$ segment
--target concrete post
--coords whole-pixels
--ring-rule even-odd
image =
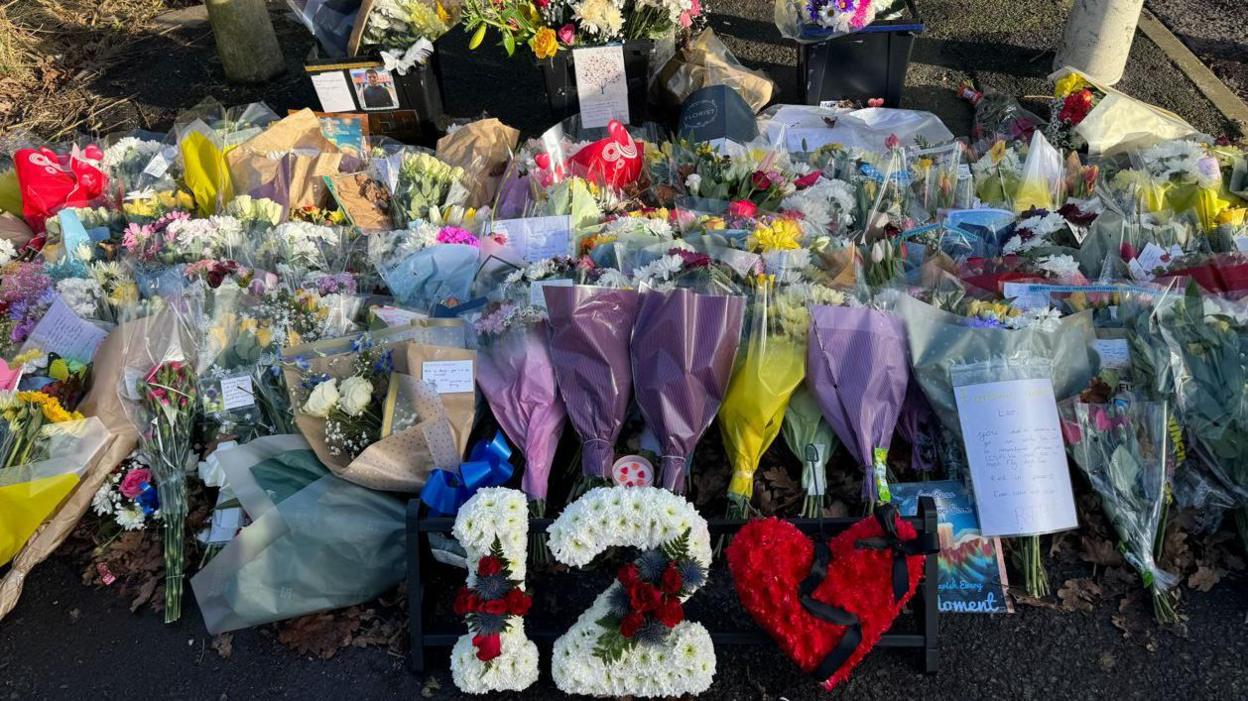
[[[1144,0],[1074,0],[1065,27],[1063,40],[1054,61],[1054,68],[1068,66],[1078,69],[1099,82],[1110,85],[1117,83],[1123,75]]]
[[[260,83],[268,80],[285,71],[284,57],[271,22],[265,0],[205,0],[208,16],[224,71],[228,80],[243,83]]]

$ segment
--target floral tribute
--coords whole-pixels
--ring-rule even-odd
[[[538,650],[524,634],[523,618],[531,607],[531,596],[524,590],[528,536],[528,508],[526,496],[520,491],[503,488],[484,488],[470,498],[458,512],[452,533],[465,549],[469,570],[468,583],[456,594],[454,612],[466,620],[470,633],[459,638],[452,651],[451,667],[454,684],[462,691],[473,694],[523,690],[535,682],[538,676]]]
[[[591,490],[568,507],[549,529],[551,550],[557,560],[570,566],[584,566],[607,548],[621,546],[641,548],[641,557],[620,569],[616,580],[583,612],[569,631],[554,643],[552,674],[559,689],[572,695],[653,697],[698,694],[709,688],[714,676],[716,660],[710,635],[702,625],[684,619],[683,604],[704,582],[712,554],[706,522],[685,498],[656,487],[604,487]]]

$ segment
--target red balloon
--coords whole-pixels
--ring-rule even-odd
[[[620,122],[613,120],[608,125],[608,136],[581,149],[570,160],[574,174],[598,184],[617,188],[636,181],[640,177],[643,163],[643,155],[642,146],[635,141],[632,136]]]
[[[80,154],[59,154],[46,147],[37,149],[27,148],[15,151],[13,159],[22,199],[24,218],[36,233],[44,232],[44,221],[62,208],[87,206],[101,196],[107,184],[106,175],[90,159],[99,160],[103,155],[97,146],[90,146]]]

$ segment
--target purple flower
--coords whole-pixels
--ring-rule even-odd
[[[479,247],[479,240],[470,232],[463,228],[452,226],[446,226],[441,229],[437,236],[438,243],[469,245],[475,247]]]

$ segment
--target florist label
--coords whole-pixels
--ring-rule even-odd
[[[439,394],[448,394],[474,392],[473,361],[469,360],[457,360],[455,361],[427,361],[422,364],[422,380],[434,386]]]
[[[1076,528],[1077,521],[1068,467],[1051,380],[1045,378],[983,383],[955,388],[955,397],[975,494],[982,534],[986,536],[1035,535]]]
[[[573,60],[580,112],[583,127],[588,128],[604,127],[614,119],[626,124],[630,121],[627,80],[622,45],[609,45],[597,47],[573,49]]]

